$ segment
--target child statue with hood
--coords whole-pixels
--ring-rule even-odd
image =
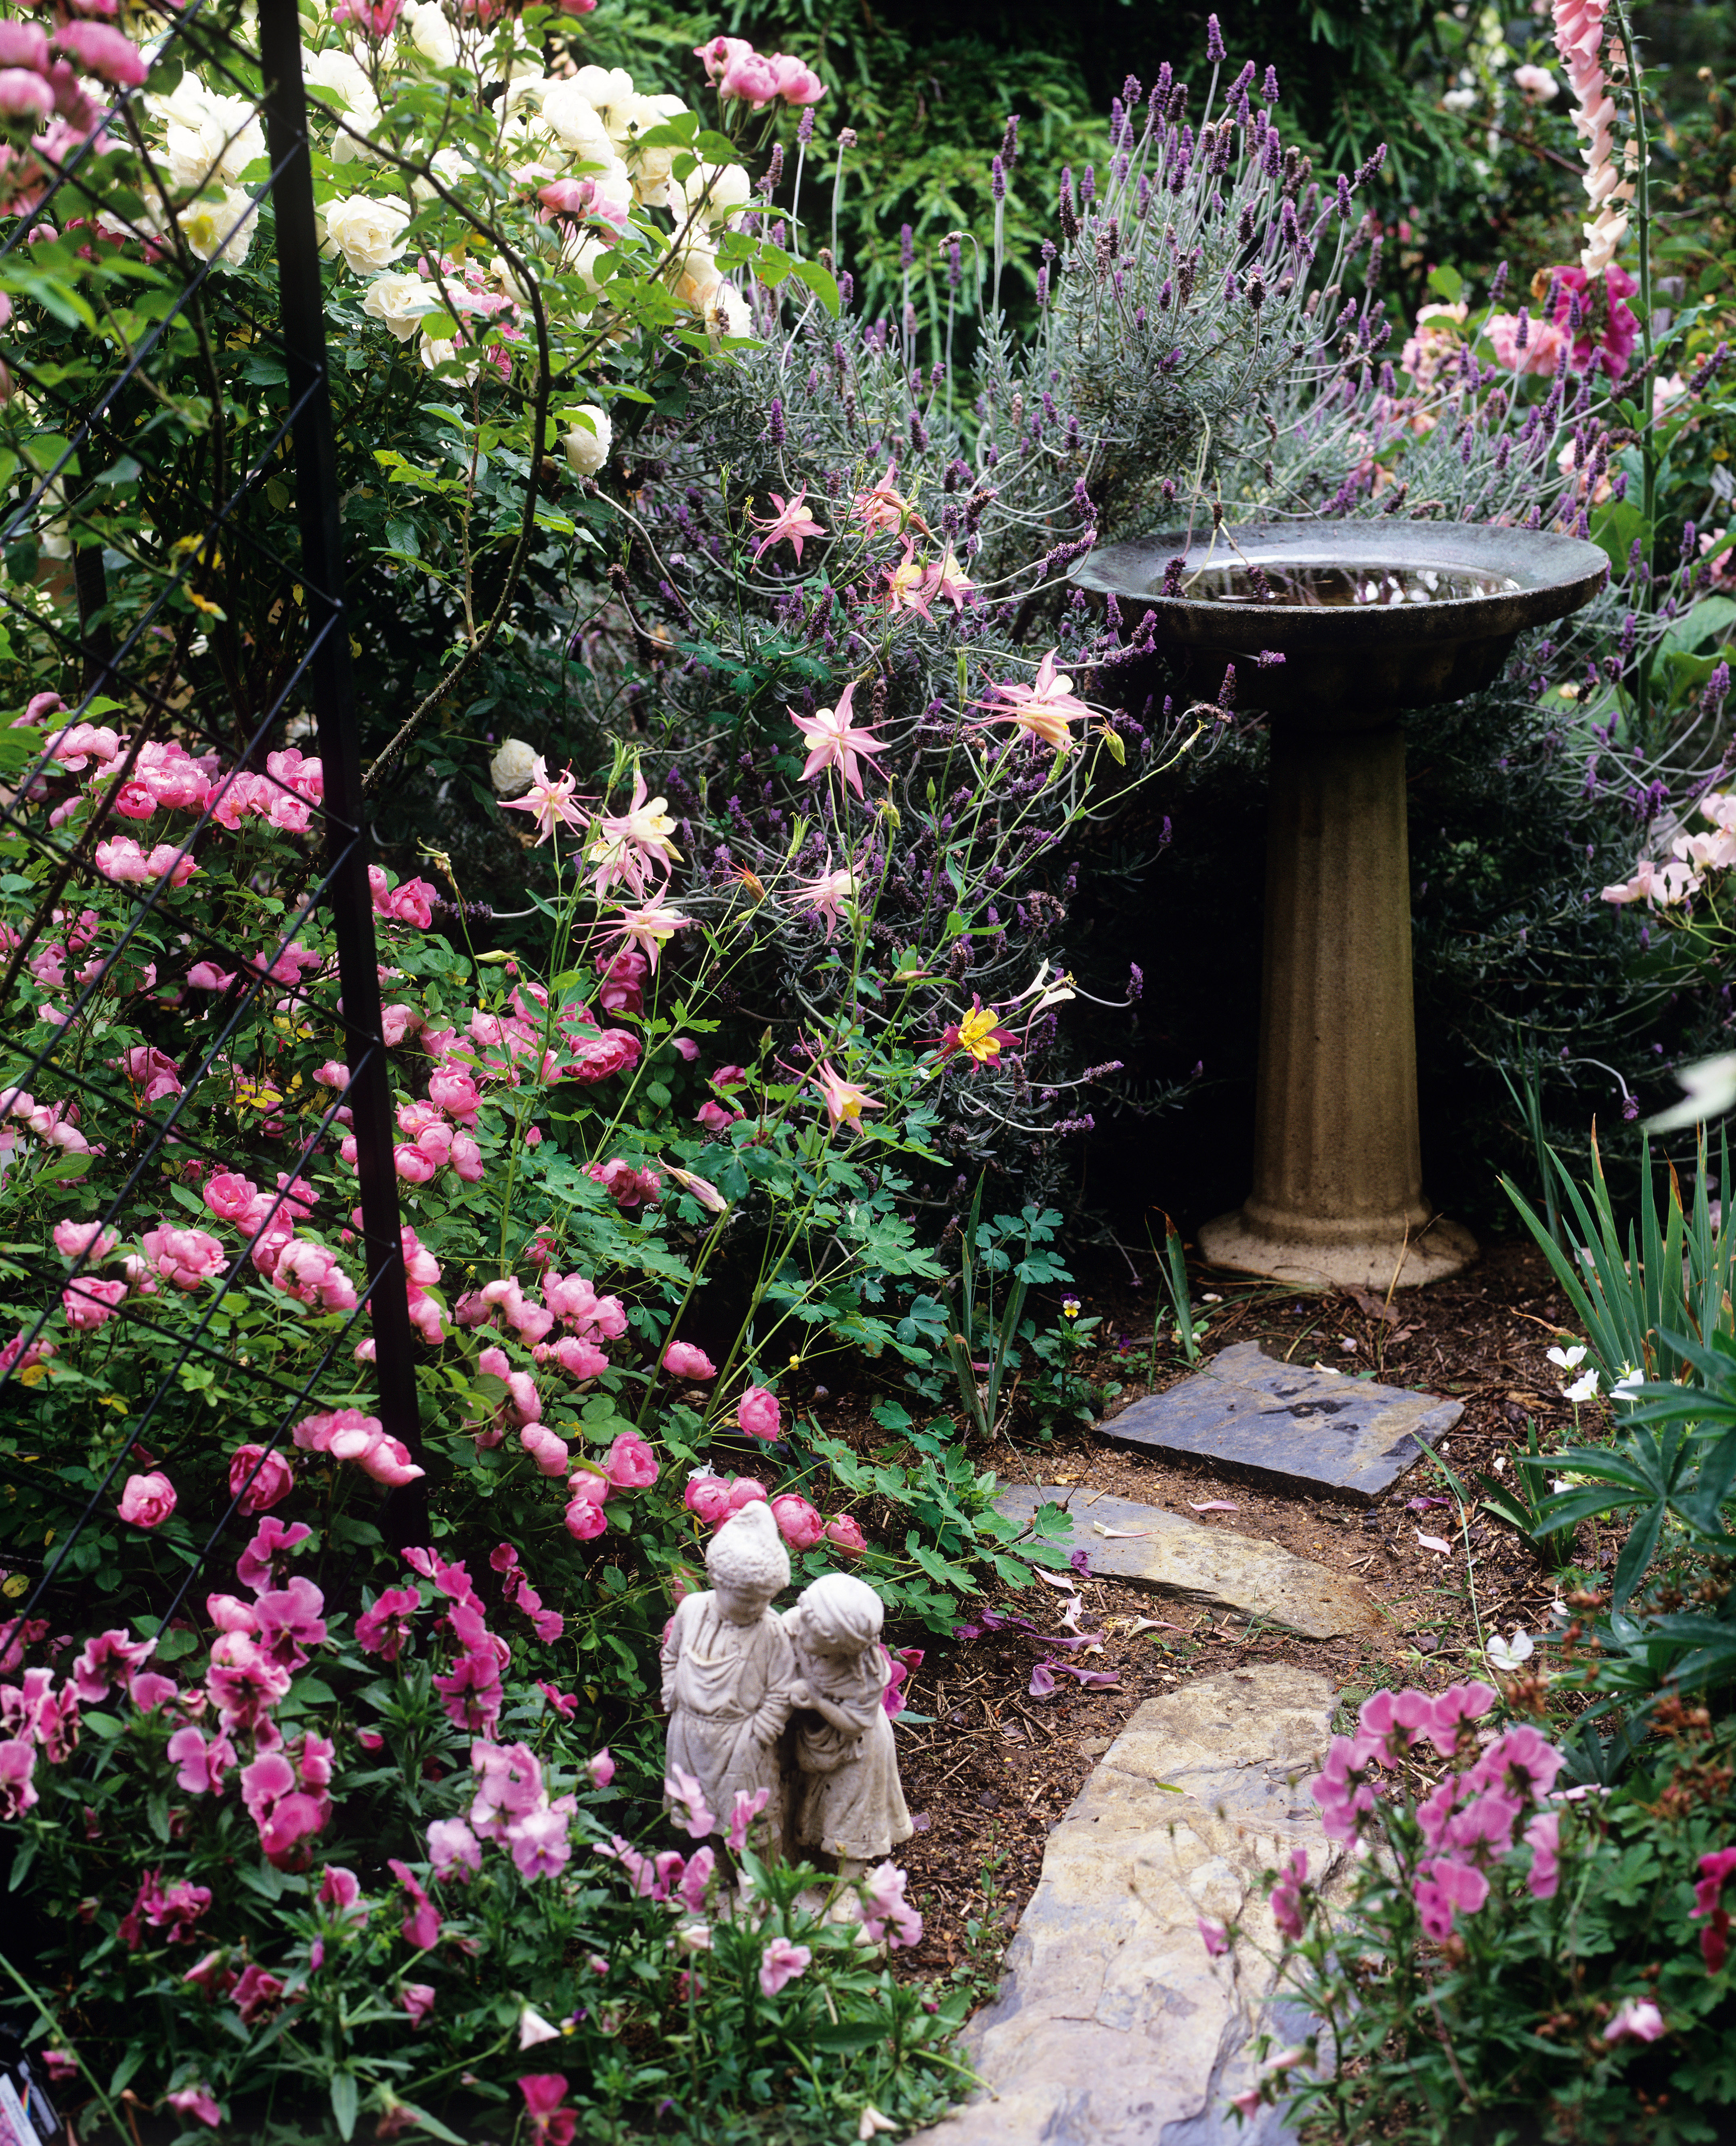
[[[728,1823],[737,1792],[769,1791],[764,1814],[774,1842],[782,1837],[784,1802],[778,1742],[790,1715],[796,1672],[790,1636],[771,1603],[791,1579],[789,1558],[768,1504],[756,1500],[733,1515],[713,1535],[705,1555],[711,1590],[689,1595],[678,1606],[661,1644],[662,1703],[669,1719],[666,1743],[667,1775],[682,1769],[696,1778],[721,1827]]]
[[[853,1575],[832,1572],[810,1583],[784,1620],[795,1656],[796,1759],[800,1775],[792,1830],[796,1846],[834,1856],[844,1877],[857,1876],[867,1863],[884,1858],[915,1832],[900,1784],[892,1724],[882,1701],[891,1670],[880,1641],[885,1610],[875,1590]]]

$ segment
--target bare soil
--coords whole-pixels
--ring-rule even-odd
[[[986,1460],[1006,1482],[1069,1481],[1271,1542],[1362,1583],[1388,1619],[1380,1637],[1318,1643],[1170,1603],[1109,1579],[1085,1580],[1085,1627],[1105,1633],[1103,1653],[1080,1659],[1120,1678],[1114,1688],[1030,1696],[1030,1669],[1044,1651],[1031,1636],[1011,1629],[930,1648],[910,1692],[911,1710],[931,1718],[900,1730],[900,1765],[918,1834],[901,1853],[926,1920],[924,1944],[899,1965],[916,1976],[990,1969],[1039,1878],[1045,1840],[1130,1714],[1144,1699],[1250,1661],[1290,1661],[1329,1675],[1349,1700],[1379,1685],[1443,1684],[1484,1669],[1478,1651],[1484,1637],[1540,1622],[1561,1582],[1509,1528],[1474,1507],[1464,1527],[1437,1470],[1420,1461],[1372,1508],[1253,1487],[1210,1469],[1164,1464],[1112,1440],[1115,1412],[1191,1375],[1161,1317],[1155,1375],[1151,1375],[1152,1307],[1110,1285],[1082,1309],[1103,1318],[1093,1379],[1122,1383],[1099,1429],[1062,1431],[1047,1444],[1000,1437]],[[1245,1279],[1196,1271],[1194,1298],[1219,1293],[1203,1351],[1255,1339],[1277,1358],[1333,1367],[1463,1402],[1464,1413],[1438,1450],[1467,1485],[1525,1441],[1529,1419],[1546,1452],[1574,1426],[1546,1350],[1572,1336],[1567,1308],[1541,1255],[1527,1245],[1495,1245],[1462,1278],[1379,1300],[1250,1287]],[[1057,1630],[1060,1597],[1032,1587],[1001,1605]],[[1577,1567],[1594,1570],[1611,1553],[1589,1525],[1576,1543]],[[1195,1508],[1216,1500],[1235,1510],[1200,1514]],[[1160,1629],[1133,1632],[1140,1619],[1164,1620]],[[1449,1543],[1445,1553],[1423,1545],[1424,1534]]]

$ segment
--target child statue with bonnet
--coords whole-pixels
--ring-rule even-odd
[[[756,1500],[733,1515],[714,1535],[705,1555],[711,1590],[691,1594],[679,1604],[661,1644],[662,1704],[669,1717],[666,1748],[669,1775],[682,1769],[699,1779],[709,1807],[723,1823],[731,1815],[736,1792],[770,1791],[765,1814],[775,1841],[782,1832],[782,1789],[778,1741],[790,1715],[795,1671],[791,1639],[771,1602],[791,1579],[789,1559],[768,1504]]]
[[[796,1846],[832,1854],[846,1877],[858,1875],[862,1864],[884,1857],[915,1832],[900,1782],[892,1723],[882,1702],[891,1670],[880,1642],[885,1610],[876,1591],[854,1575],[833,1572],[811,1583],[783,1620],[794,1650],[796,1681],[790,1694],[796,1708],[796,1759],[801,1774],[792,1829]]]

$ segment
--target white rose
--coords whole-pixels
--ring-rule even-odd
[[[437,0],[407,0],[402,13],[409,26],[412,44],[423,57],[436,67],[452,67],[459,62],[459,50],[456,34]]]
[[[663,124],[666,118],[686,109],[679,99],[667,95],[636,99],[626,110],[627,149],[639,199],[647,206],[663,206],[668,202],[671,167],[676,151],[669,146],[642,150],[637,147],[637,137]]]
[[[400,203],[357,195],[327,203],[324,209],[327,249],[341,252],[347,266],[357,274],[386,269],[402,249],[404,228],[411,222],[410,212]]]
[[[374,161],[367,147],[356,136],[371,134],[380,122],[381,111],[367,73],[348,52],[337,47],[304,57],[304,79],[317,95],[337,109],[346,124],[337,127],[330,152],[335,162]]]
[[[169,97],[147,98],[147,110],[165,128],[164,159],[177,189],[194,189],[214,178],[230,186],[239,182],[247,167],[267,154],[263,132],[253,102],[244,97],[213,95],[188,71]]]
[[[472,167],[458,148],[449,146],[436,152],[427,161],[430,171],[448,190],[459,187],[470,174]],[[418,203],[425,206],[438,197],[435,186],[426,177],[418,177],[412,180],[412,193]]]
[[[369,285],[363,301],[364,313],[387,326],[401,342],[408,342],[417,332],[425,316],[439,308],[438,293],[418,275],[391,270],[376,277]]]
[[[577,476],[593,477],[606,463],[612,444],[612,426],[609,417],[596,405],[583,405],[570,414],[581,422],[562,434],[562,446],[570,466]]]
[[[611,136],[624,142],[630,128],[632,107],[641,100],[630,75],[622,68],[605,69],[594,64],[580,67],[571,79],[574,88],[590,103]]]
[[[238,267],[246,257],[257,221],[257,207],[244,188],[225,188],[220,197],[203,199],[177,212],[177,222],[190,251],[204,262],[218,256],[224,267]]]
[[[606,165],[615,160],[614,145],[602,120],[575,79],[556,82],[542,97],[541,109],[544,124],[562,147],[594,164]]]
[[[751,182],[746,167],[741,165],[719,166],[707,165],[693,173],[685,183],[671,181],[667,200],[679,227],[684,227],[693,217],[700,227],[716,227],[748,203]]]
[[[490,761],[490,779],[498,796],[511,796],[526,791],[535,778],[538,756],[531,746],[521,739],[509,738],[503,742]]]

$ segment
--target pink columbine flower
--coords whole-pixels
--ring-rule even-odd
[[[789,1981],[801,1975],[811,1963],[811,1953],[809,1947],[795,1944],[780,1934],[770,1940],[762,1956],[759,1971],[759,1984],[765,1996],[769,1999],[778,1994]]]
[[[791,901],[796,913],[824,917],[826,939],[831,940],[839,921],[849,921],[846,911],[857,903],[860,890],[856,874],[848,869],[830,870],[796,884]]]
[[[828,531],[809,514],[806,506],[807,494],[806,486],[789,502],[776,492],[769,495],[779,512],[771,518],[750,515],[749,519],[755,527],[766,532],[752,553],[753,561],[756,563],[766,550],[786,539],[791,542],[799,565],[806,538],[826,536]]]
[[[641,948],[651,969],[655,971],[660,952],[677,931],[691,925],[695,921],[674,908],[651,902],[633,909],[622,906],[618,921],[611,929],[611,935]]]
[[[802,771],[803,780],[812,780],[828,766],[837,765],[859,797],[864,796],[858,756],[871,756],[887,750],[887,741],[876,736],[871,730],[854,726],[852,704],[855,681],[845,686],[834,708],[821,708],[812,718],[792,714],[791,720],[809,743],[809,753]]]
[[[535,755],[532,762],[533,773],[530,788],[523,797],[506,802],[506,809],[524,810],[533,815],[538,830],[536,847],[553,836],[557,826],[583,826],[583,815],[575,809],[572,802],[577,783],[570,769],[559,777],[551,777],[541,755]]]
[[[652,873],[660,871],[666,881],[673,863],[682,856],[671,839],[675,824],[664,797],[649,798],[642,773],[636,766],[631,802],[626,814],[598,816],[595,836],[586,850],[586,861],[597,867],[592,881],[600,899],[619,881],[627,884],[636,896],[643,899]]]
[[[895,462],[890,462],[884,477],[874,486],[852,497],[851,515],[867,529],[898,536],[909,526],[928,536],[933,534],[909,500],[894,487],[898,467]]]
[[[781,1435],[781,1412],[776,1395],[764,1386],[755,1385],[746,1388],[737,1402],[736,1413],[738,1426],[747,1436],[767,1441],[776,1440]]]
[[[885,1105],[858,1085],[847,1081],[826,1061],[821,1061],[810,1078],[821,1090],[831,1125],[835,1130],[843,1123],[859,1134],[862,1131],[861,1114],[864,1110],[883,1110]]]
[[[663,1367],[676,1378],[691,1380],[706,1380],[716,1376],[716,1367],[702,1349],[684,1341],[676,1340],[668,1344],[662,1358]]]
[[[177,1501],[177,1493],[167,1476],[157,1471],[128,1475],[118,1507],[119,1518],[127,1524],[147,1530],[156,1529],[174,1512]]]
[[[1011,721],[1060,751],[1071,742],[1070,717],[1090,717],[1090,708],[1071,694],[1071,678],[1057,670],[1058,650],[1051,649],[1043,658],[1032,684],[997,683],[989,687],[990,699],[977,704],[992,710],[987,722]]]
[[[806,1550],[821,1540],[824,1530],[821,1516],[811,1503],[795,1493],[786,1493],[771,1500],[771,1508],[779,1530],[786,1542],[794,1550]]]

